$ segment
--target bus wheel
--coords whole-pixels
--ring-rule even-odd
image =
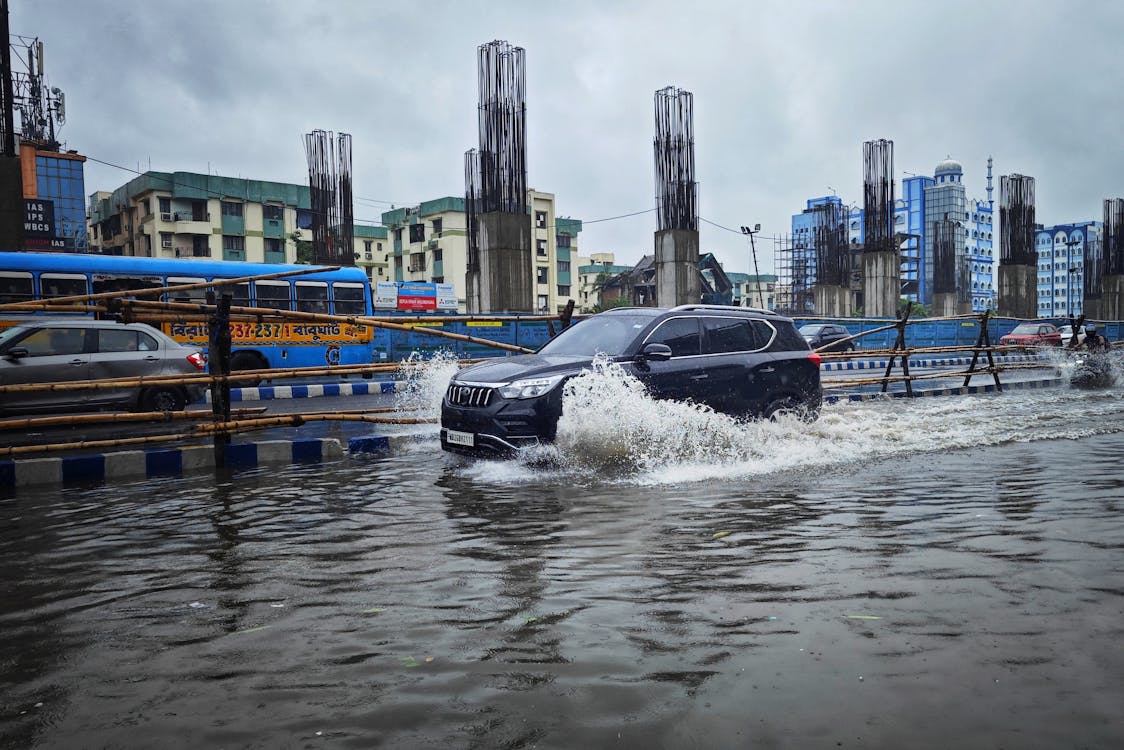
[[[240,351],[232,354],[230,361],[230,369],[232,373],[242,371],[265,369],[267,365],[257,353],[246,351]],[[257,387],[261,382],[261,378],[251,380],[240,380],[232,387]]]

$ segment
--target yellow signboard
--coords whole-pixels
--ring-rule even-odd
[[[503,327],[503,321],[471,321],[467,323],[467,326],[472,327]]]
[[[373,337],[373,328],[337,322],[325,323],[291,323],[231,321],[230,326],[233,344],[350,344],[369,343]],[[201,322],[185,323],[167,323],[163,325],[164,332],[179,342],[201,345],[207,345],[209,341],[208,326]]]

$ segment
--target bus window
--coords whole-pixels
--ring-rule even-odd
[[[250,300],[250,286],[248,281],[233,285],[228,285],[219,288],[232,295],[232,306],[238,306],[247,307],[251,305]]]
[[[93,278],[93,293],[99,293],[163,287],[163,280],[159,277],[120,276],[107,274],[95,274]]]
[[[328,314],[328,287],[326,282],[296,282],[297,311]]]
[[[337,282],[332,284],[332,290],[336,315],[362,315],[366,312],[365,305],[365,292],[363,284],[355,283]]]
[[[207,291],[204,287],[197,289],[173,292],[168,295],[164,295],[166,301],[181,303],[190,303],[205,304]],[[192,277],[180,277],[168,276],[166,286],[171,286],[200,283],[206,281],[205,279]]]
[[[27,272],[5,272],[0,274],[0,304],[27,301],[33,299],[32,274]]]
[[[280,310],[291,310],[290,302],[291,296],[289,283],[285,281],[255,281],[256,307]]]
[[[88,294],[88,280],[83,274],[62,274],[42,273],[40,277],[40,290],[42,299],[84,295]]]

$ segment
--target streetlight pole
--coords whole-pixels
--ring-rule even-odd
[[[1072,258],[1073,248],[1081,244],[1081,240],[1075,240],[1071,239],[1066,241],[1067,251],[1066,265],[1067,269],[1067,312],[1072,326],[1074,315],[1073,306],[1073,281],[1074,275],[1078,270],[1074,268]],[[1074,334],[1076,337],[1076,330]]]
[[[759,300],[759,308],[765,309],[763,294],[761,288],[761,279],[759,271],[755,249],[754,239],[754,235],[762,230],[759,223],[754,225],[752,229],[747,226],[741,226],[741,232],[745,235],[749,236],[751,247],[751,256],[756,277],[756,282]]]

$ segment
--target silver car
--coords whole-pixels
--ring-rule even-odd
[[[51,319],[45,318],[0,331],[0,385],[61,382],[127,377],[199,374],[207,365],[200,351],[185,347],[151,326],[138,323],[127,324],[89,319]],[[176,411],[203,395],[203,386],[168,385],[139,388],[21,392],[0,392],[0,413],[18,413],[64,409],[77,410],[117,407],[136,408],[148,411]]]

